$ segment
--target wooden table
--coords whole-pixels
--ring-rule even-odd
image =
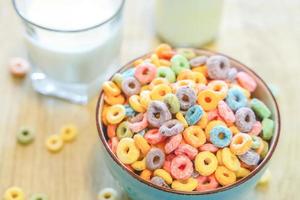
[[[7,70],[7,63],[10,57],[25,55],[21,37],[21,26],[9,0],[0,0],[0,127],[0,197],[7,187],[17,185],[23,188],[28,195],[38,192],[47,193],[52,200],[73,200],[94,199],[98,190],[103,187],[115,185],[103,162],[100,149],[95,123],[95,99],[86,106],[75,105],[55,99],[42,96],[33,91],[29,80],[17,81],[10,77]],[[226,0],[224,11],[224,18],[218,41],[211,47],[226,54],[231,55],[256,70],[267,82],[276,86],[279,91],[278,98],[280,104],[282,119],[282,136],[277,150],[270,167],[273,177],[268,187],[260,188],[255,191],[256,199],[269,199],[278,200],[285,199],[296,200],[297,194],[299,195],[300,175],[299,171],[300,161],[298,153],[300,145],[299,123],[300,101],[299,89],[300,71],[300,1],[296,0],[283,1],[279,0],[266,1],[256,0],[247,1],[231,0]],[[125,22],[124,40],[121,55],[123,64],[131,59],[148,51],[158,44],[152,23],[152,11],[153,1],[131,0],[127,2],[124,16]],[[72,144],[66,145],[62,152],[55,155],[51,154],[45,149],[44,142],[49,135],[57,133],[60,127],[69,122],[77,124],[80,132],[78,139]],[[36,138],[34,144],[24,147],[16,143],[15,135],[19,127],[24,125],[32,127],[36,133]]]

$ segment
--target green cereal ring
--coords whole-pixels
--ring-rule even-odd
[[[123,122],[118,125],[116,133],[119,140],[121,140],[123,138],[131,138],[133,135],[132,131],[130,130],[128,126],[128,122],[126,121]]]
[[[189,60],[195,57],[196,57],[196,56],[195,52],[191,49],[187,48],[179,48],[178,50],[177,48],[177,53],[185,57]]]
[[[262,159],[265,158],[269,150],[269,144],[265,141],[263,141],[264,145],[264,148],[260,155]]]
[[[189,61],[184,56],[180,55],[176,54],[178,55],[173,56],[171,60],[171,68],[175,73],[177,75],[182,71],[186,69],[190,69]]]
[[[32,131],[27,128],[22,128],[18,131],[17,136],[17,141],[21,144],[25,145],[31,143],[34,139],[34,135]]]
[[[270,119],[266,118],[264,118],[262,122],[262,137],[263,139],[268,141],[269,140],[271,139],[273,135],[274,125],[274,121]]]
[[[180,111],[180,104],[178,99],[177,96],[171,93],[170,93],[166,95],[165,95],[163,99],[164,103],[168,106],[169,110],[172,114],[174,114]]]
[[[121,88],[122,83],[123,79],[123,78],[122,74],[118,73],[117,73],[113,76],[112,80],[115,84],[116,83],[119,88]]]
[[[271,112],[267,106],[261,101],[255,98],[253,98],[250,103],[250,105],[251,107],[258,116],[263,119],[265,118],[269,118],[271,116]]]
[[[260,147],[261,143],[261,139],[257,136],[252,136],[252,140],[253,142],[251,148],[254,149],[258,149]]]
[[[165,78],[171,83],[175,82],[176,81],[176,77],[174,72],[168,67],[159,67],[157,71],[157,77]]]
[[[35,194],[30,197],[30,200],[48,200],[48,199],[47,195],[40,193],[36,194]]]

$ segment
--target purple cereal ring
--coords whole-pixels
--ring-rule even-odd
[[[141,113],[131,119],[129,123],[128,122],[128,127],[130,128],[132,132],[136,133],[143,130],[144,129],[148,126],[148,124],[147,117],[145,113]]]
[[[122,81],[122,85],[121,85],[123,93],[127,96],[131,96],[139,93],[141,89],[141,85],[139,81],[133,77],[127,77]]]
[[[161,149],[157,148],[151,148],[149,152],[147,153],[146,158],[146,165],[147,169],[152,170],[154,170],[162,167],[164,163],[165,159],[165,155],[163,151]]]
[[[243,108],[238,109],[235,114],[236,121],[235,123],[238,129],[242,132],[250,132],[252,130],[254,123],[255,125],[256,119],[254,112],[250,108],[246,107],[241,107]]]
[[[163,178],[162,178],[158,176],[155,176],[151,178],[150,182],[154,184],[155,185],[162,187],[170,188],[169,187],[167,183],[166,185],[166,183]]]
[[[209,78],[214,79],[224,80],[227,79],[229,70],[230,70],[230,63],[229,59],[223,56],[219,55],[215,55],[208,58],[206,63],[208,71],[208,74]]]
[[[167,121],[159,128],[159,132],[164,136],[170,137],[171,136],[176,135],[182,132],[183,132],[184,128],[184,125],[182,123],[175,119]]]
[[[206,64],[207,58],[209,57],[205,56],[199,56],[197,57],[196,57],[192,59],[189,61],[192,68],[193,67],[198,67]]]
[[[238,156],[241,161],[248,165],[253,166],[258,165],[260,160],[260,155],[254,151],[252,150],[247,151],[245,154],[243,154]]]
[[[191,88],[187,86],[181,86],[183,87],[179,87],[176,92],[176,95],[178,99],[180,104],[180,108],[183,110],[187,110],[188,109],[194,105],[195,105],[197,98],[195,91]]]
[[[166,104],[160,101],[153,101],[149,103],[149,104],[147,112],[147,119],[151,126],[152,125],[154,127],[159,127],[165,122],[171,119],[172,117],[172,116]]]

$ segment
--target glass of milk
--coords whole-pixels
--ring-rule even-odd
[[[199,47],[214,40],[217,35],[220,23],[223,4],[223,0],[156,0],[155,19],[156,17],[156,30],[157,34],[161,39],[170,44],[174,46],[181,47]]]
[[[114,70],[118,63],[118,58],[121,42],[122,12],[125,0],[13,0],[14,7],[21,18],[25,28],[25,42],[28,52],[28,56],[33,68],[31,78],[34,89],[40,93],[65,99],[77,103],[84,104],[99,91],[102,80],[105,80]]]

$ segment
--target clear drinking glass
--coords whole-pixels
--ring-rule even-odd
[[[33,86],[36,91],[45,95],[53,96],[68,100],[72,102],[84,104],[92,97],[98,93],[102,80],[105,80],[114,70],[118,63],[119,52],[121,43],[122,11],[126,0],[26,0],[12,0],[16,11],[21,18],[25,28],[24,34],[25,42],[27,48],[29,61],[31,62],[33,69],[31,74],[31,78]]]

